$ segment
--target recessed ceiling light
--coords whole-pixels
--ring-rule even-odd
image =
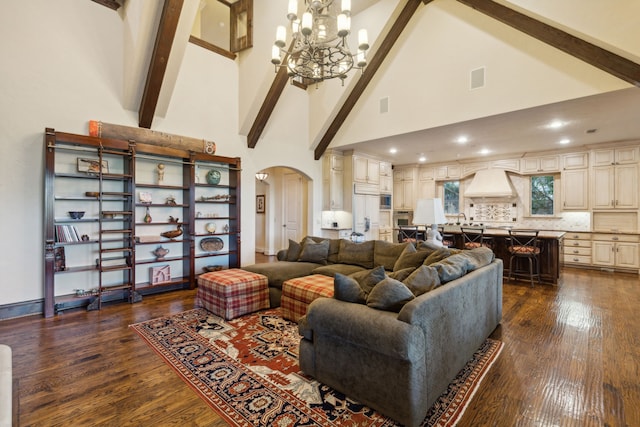
[[[464,136],[459,136],[456,140],[457,143],[463,144],[468,142],[469,141],[468,137],[463,135]]]
[[[393,148],[389,149],[389,151],[392,155],[393,154],[397,153],[397,149],[396,148]]]
[[[566,123],[560,120],[554,120],[548,124],[547,127],[548,128],[553,129],[557,129],[562,127],[565,126]]]
[[[559,141],[559,144],[568,144],[572,141],[571,140],[567,138],[564,138]]]
[[[486,155],[490,153],[492,151],[488,150],[490,149],[484,148],[479,151],[479,154],[484,155]]]
[[[427,160],[425,156],[424,155],[420,155],[418,159],[419,162],[425,162]]]

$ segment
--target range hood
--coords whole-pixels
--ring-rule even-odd
[[[504,170],[500,169],[488,169],[486,170],[481,170],[476,173],[471,183],[464,194],[465,197],[474,198],[510,198],[516,196],[516,193],[509,178]]]

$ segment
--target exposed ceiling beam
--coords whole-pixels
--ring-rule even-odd
[[[544,23],[510,8],[489,0],[458,0],[459,2],[468,6],[520,31],[579,59],[640,88],[640,65],[634,62],[552,26]]]
[[[248,134],[247,139],[247,144],[249,148],[255,148],[258,141],[286,85],[289,78],[287,66],[278,67],[278,70],[270,88],[266,95],[264,100]],[[286,64],[288,60],[288,52],[283,58],[282,63]],[[287,51],[289,52],[293,46],[293,41],[292,44]]]
[[[91,0],[97,3],[107,7],[113,10],[117,10],[121,5],[115,0]]]
[[[183,5],[183,0],[165,0],[155,42],[139,111],[139,127],[150,128],[153,120],[170,54]]]
[[[317,146],[314,153],[315,160],[319,160],[333,139],[355,105],[385,59],[388,54],[416,11],[421,2],[426,4],[433,0],[407,0],[405,6],[385,37],[364,71],[359,77],[356,83]]]

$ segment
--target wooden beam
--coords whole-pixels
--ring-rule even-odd
[[[490,0],[458,0],[459,2],[537,39],[631,84],[640,87],[640,65],[632,61],[554,27],[507,7]]]
[[[255,148],[256,145],[280,97],[289,78],[287,68],[285,67],[280,67],[264,100],[248,134],[247,139],[248,148]],[[282,63],[286,65],[288,56],[286,55],[282,62]]]
[[[331,142],[342,125],[383,62],[402,32],[404,30],[420,4],[421,3],[427,4],[432,0],[407,0],[405,6],[387,34],[376,52],[345,101],[317,146],[314,153],[315,160],[319,160]]]
[[[226,57],[230,59],[235,60],[237,56],[236,54],[230,51],[226,50],[206,41],[191,35],[189,38],[189,42],[199,46],[203,48]]]
[[[169,58],[177,27],[183,5],[183,0],[165,0],[156,38],[151,60],[139,111],[139,126],[145,128],[150,128],[152,123]]]
[[[117,1],[113,0],[91,0],[99,4],[107,7],[113,10],[116,10],[121,6]]]

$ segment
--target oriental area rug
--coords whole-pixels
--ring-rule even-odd
[[[279,309],[271,309],[227,321],[202,309],[193,310],[136,324],[129,326],[141,336],[166,363],[223,418],[232,426],[368,426],[386,427],[399,426],[394,421],[303,374],[298,367],[298,346],[300,338],[296,324],[282,318]],[[503,346],[501,342],[488,339],[474,355],[446,391],[436,402],[427,415],[422,426],[454,426],[460,418],[484,376],[498,356]]]

